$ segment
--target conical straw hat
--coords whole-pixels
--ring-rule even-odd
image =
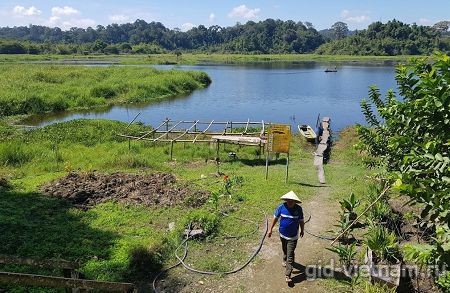
[[[298,197],[293,191],[289,191],[289,192],[283,195],[280,199],[286,200],[290,199],[298,202],[301,203],[300,199]]]

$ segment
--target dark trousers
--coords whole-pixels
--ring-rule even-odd
[[[280,237],[282,245],[283,255],[283,259],[286,263],[286,269],[285,274],[286,276],[290,276],[292,272],[295,256],[295,251],[297,244],[297,240],[288,240],[281,237]]]

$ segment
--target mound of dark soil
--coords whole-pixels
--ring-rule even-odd
[[[208,191],[194,190],[184,183],[178,183],[174,175],[166,173],[158,173],[147,175],[142,175],[122,173],[105,174],[97,173],[69,173],[67,176],[46,184],[41,187],[41,192],[49,196],[53,196],[66,199],[77,205],[84,207],[89,207],[105,201],[112,200],[128,204],[142,204],[148,206],[158,205],[169,206],[180,204],[194,207],[202,205],[205,202],[209,195]]]

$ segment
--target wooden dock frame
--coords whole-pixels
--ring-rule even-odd
[[[152,142],[154,146],[157,142],[170,143],[170,149],[169,153],[171,161],[173,158],[173,151],[175,142],[202,143],[216,143],[217,159],[219,156],[219,147],[220,143],[226,143],[250,146],[258,146],[260,149],[260,153],[264,152],[264,147],[267,141],[266,136],[267,127],[273,123],[257,122],[253,122],[249,120],[243,122],[229,121],[213,121],[206,122],[198,120],[193,121],[189,120],[174,121],[167,118],[155,128],[149,131],[144,132],[139,136],[125,133],[117,135],[128,139],[129,147],[131,149],[131,140],[139,141],[142,140]],[[254,125],[261,126],[261,131],[255,132],[250,132],[248,128]],[[244,131],[240,132],[233,132],[233,130],[240,126],[245,127]],[[224,127],[222,131],[209,131],[216,126]],[[137,116],[126,126],[125,131],[132,124]]]

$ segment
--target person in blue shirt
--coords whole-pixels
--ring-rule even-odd
[[[281,197],[285,202],[281,204],[275,209],[274,218],[268,233],[269,239],[272,235],[272,231],[277,222],[280,221],[279,230],[280,238],[282,246],[283,256],[282,264],[285,268],[285,274],[286,282],[292,282],[291,275],[293,267],[298,237],[303,237],[304,233],[304,221],[303,212],[301,206],[296,203],[302,203],[297,196],[292,190]],[[300,228],[300,235],[299,232],[299,226]]]

